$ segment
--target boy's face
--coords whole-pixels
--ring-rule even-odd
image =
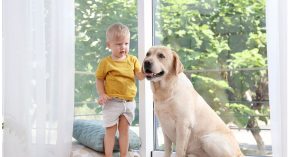
[[[111,49],[113,59],[122,59],[126,58],[126,54],[127,55],[129,51],[130,37],[128,36],[126,37],[125,37],[114,39],[110,41],[107,42],[107,46],[110,50]]]

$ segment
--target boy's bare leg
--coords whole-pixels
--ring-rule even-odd
[[[113,155],[113,150],[115,139],[115,134],[117,129],[117,125],[115,125],[111,127],[107,127],[106,130],[104,140],[104,141],[105,157],[112,157]]]
[[[127,156],[129,141],[129,124],[127,120],[124,115],[121,115],[119,118],[119,124],[118,128],[119,132],[119,137],[120,153],[120,157],[125,157]]]

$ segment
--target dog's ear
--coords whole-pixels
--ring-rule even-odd
[[[176,52],[173,51],[173,64],[175,72],[176,75],[182,72],[183,72],[184,68],[183,64],[181,62],[179,57]]]

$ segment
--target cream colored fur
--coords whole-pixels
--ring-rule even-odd
[[[155,112],[161,125],[164,135],[165,157],[170,157],[172,150],[172,143],[176,144],[176,157],[242,157],[243,155],[236,140],[231,131],[220,118],[196,91],[190,81],[183,72],[183,67],[176,53],[171,51],[169,48],[161,46],[157,46],[149,49],[148,53],[144,60],[143,69],[151,83],[154,99]],[[145,62],[148,62],[148,67],[145,67]],[[161,76],[157,76],[160,74],[164,74]],[[151,64],[149,69],[150,62]]]

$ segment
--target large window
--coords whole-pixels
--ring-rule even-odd
[[[153,0],[153,22],[154,32],[152,37],[155,45],[162,44],[170,47],[178,53],[185,67],[185,72],[192,82],[195,88],[204,98],[233,131],[239,142],[243,152],[247,155],[272,156],[269,107],[267,58],[265,16],[265,1],[255,0],[246,1],[240,0]],[[138,14],[137,10],[147,11],[137,8],[137,0],[89,0],[75,0],[76,22],[76,54],[75,97],[75,119],[101,119],[101,108],[96,102],[97,95],[95,87],[95,79],[94,74],[99,60],[109,54],[105,45],[105,31],[107,26],[115,22],[121,22],[129,26],[131,33],[130,53],[137,55],[143,53],[138,51]],[[163,150],[163,139],[159,122],[155,118],[154,123],[154,151]],[[132,128],[142,127],[148,124],[139,124],[140,117],[137,115]],[[139,94],[137,94],[136,101],[139,107]],[[147,140],[142,147],[148,147]],[[152,22],[150,18],[143,20]],[[140,116],[145,116],[144,110]],[[140,113],[137,107],[136,113]],[[146,91],[151,92],[149,87]],[[144,44],[140,42],[139,47]]]
[[[190,79],[198,92],[227,124],[231,128],[239,142],[241,148],[245,155],[254,156],[272,156],[269,106],[266,38],[265,19],[265,1],[257,0],[193,0],[157,0],[154,4],[154,41],[156,45],[160,44],[169,46],[179,54],[185,67],[185,73]],[[155,120],[156,132],[155,150],[163,150],[163,138],[161,129],[157,120]]]

